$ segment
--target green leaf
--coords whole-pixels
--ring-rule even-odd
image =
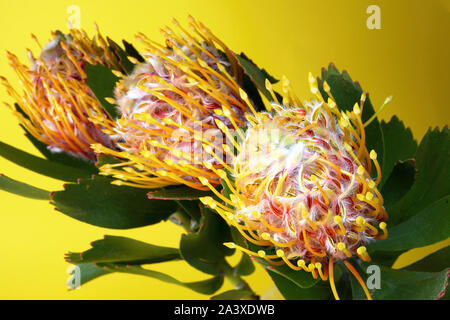
[[[309,288],[315,285],[319,280],[313,278],[311,274],[306,272],[300,271],[296,271],[285,265],[278,266],[274,266],[269,263],[264,259],[258,257],[254,257],[254,261],[256,261],[264,268],[268,271],[274,272],[284,277],[292,282],[301,288]],[[246,240],[239,232],[235,227],[230,227],[233,242],[240,246],[250,250],[254,252],[258,252],[260,250],[264,250],[268,254],[275,254],[273,248],[263,247],[258,246],[251,243]]]
[[[375,243],[368,246],[369,252],[374,251],[394,251],[407,250],[428,245],[447,239],[450,234],[450,220],[447,215],[450,211],[449,199],[450,201],[450,194],[436,202],[408,220],[390,229],[388,238],[384,240],[377,240]]]
[[[164,282],[179,285],[203,294],[214,294],[223,284],[223,277],[218,276],[205,280],[194,282],[182,282],[170,276],[160,272],[145,269],[139,266],[126,266],[110,263],[103,263],[99,264],[89,263],[87,264],[75,265],[81,269],[79,269],[80,283],[82,285],[103,275],[116,272],[140,275],[160,280]],[[68,284],[71,289],[74,289],[75,281],[70,278]]]
[[[0,155],[10,161],[31,171],[60,180],[67,181],[75,181],[81,177],[86,177],[90,175],[89,173],[83,170],[69,166],[60,163],[54,162],[35,156],[2,142],[0,142]]]
[[[141,267],[137,266],[125,266],[114,264],[101,264],[102,267],[111,272],[117,272],[140,275],[149,277],[157,279],[164,282],[174,284],[190,289],[199,293],[209,295],[215,293],[223,284],[223,276],[216,276],[209,279],[200,281],[192,282],[183,282],[176,279],[164,273],[156,271],[145,269]]]
[[[259,262],[267,269],[282,276],[297,285],[298,287],[306,289],[315,286],[319,282],[319,278],[315,279],[313,277],[310,273],[302,271],[297,271],[292,269],[286,265],[277,266],[273,266],[264,260],[258,259]]]
[[[318,81],[318,87],[325,101],[327,101],[328,97],[327,93],[323,90],[323,82],[326,81],[330,87],[331,92],[340,110],[352,111],[355,103],[359,104],[361,96],[363,92],[359,84],[355,82],[350,78],[349,74],[345,71],[340,72],[333,64],[330,64],[328,69],[323,68],[321,77],[317,79]],[[376,117],[365,129],[366,133],[366,144],[369,150],[374,149],[378,155],[378,159],[383,159],[385,151],[384,148],[383,134],[379,122]],[[369,96],[367,96],[364,105],[362,115],[362,121],[365,122],[371,118],[375,113]],[[384,168],[383,160],[379,162],[382,169]]]
[[[405,268],[407,270],[414,271],[437,272],[445,269],[449,272],[446,277],[448,277],[450,273],[450,246],[448,246],[435,252],[429,255],[423,259]],[[441,300],[450,300],[450,290],[448,290],[446,283],[446,293],[442,292],[439,298]]]
[[[236,269],[236,273],[240,276],[246,276],[251,274],[255,271],[255,267],[251,259],[247,254],[243,253],[239,263],[237,264]]]
[[[108,37],[107,36],[107,40],[109,45],[109,49],[113,52],[114,52],[124,70],[127,74],[131,73],[134,67],[134,64],[126,57],[128,56],[127,52],[123,50],[120,46]]]
[[[69,184],[65,185],[65,190],[55,192],[51,195],[51,199],[57,210],[75,219],[97,226],[116,229],[124,229],[140,227],[157,223],[168,218],[177,209],[177,205],[174,201],[154,200],[149,200],[146,195],[147,191],[143,189],[124,186],[111,185],[111,179],[100,176],[95,176],[87,179],[80,179],[77,184]]]
[[[154,189],[148,192],[147,195],[149,199],[175,200],[196,200],[202,197],[215,195],[210,191],[204,191],[195,189],[185,186],[172,186],[174,187],[169,187],[157,189]]]
[[[417,143],[414,139],[410,128],[406,128],[403,123],[395,116],[387,123],[384,121],[381,122],[381,127],[383,134],[385,149],[383,165],[382,179],[380,183],[381,188],[387,180],[389,178],[394,167],[399,161],[404,161],[408,159],[413,158],[417,149]]]
[[[222,189],[222,193],[224,197],[228,199],[230,198],[230,194],[234,194],[233,193],[232,191],[226,182],[222,179],[221,183]],[[231,174],[231,173],[227,171],[227,174],[228,178],[233,185],[235,182],[234,178]],[[224,204],[229,207],[234,209],[235,208],[226,203]]]
[[[96,167],[99,168],[107,164],[113,164],[120,163],[121,161],[121,160],[115,157],[110,155],[101,154],[97,156],[97,161],[95,164]]]
[[[330,300],[332,297],[330,286],[328,282],[321,282],[312,287],[308,288],[302,288],[296,285],[291,281],[280,275],[274,272],[268,271],[278,289],[285,299],[290,300]]]
[[[235,290],[232,290],[226,291],[222,293],[211,297],[210,299],[213,300],[240,300],[250,296],[254,294],[251,291],[243,289],[239,289]]]
[[[91,262],[99,263],[112,262],[117,263],[134,265],[139,264],[148,264],[181,259],[178,249],[154,245],[128,238],[124,237],[105,235],[104,239],[97,240],[91,243],[92,248],[81,253],[75,253],[69,252],[66,256],[66,260],[70,263],[76,264],[93,263]]]
[[[449,166],[450,160],[450,131],[447,127],[440,131],[437,129],[428,131],[422,140],[416,154],[416,166],[418,170],[417,178],[410,191],[406,194],[404,198],[392,207],[389,212],[390,216],[389,223],[393,225],[403,222],[424,210],[446,196],[450,194],[450,170]],[[442,214],[449,212],[445,210]]]
[[[400,255],[407,251],[408,250],[390,251],[388,250],[390,249],[384,249],[387,251],[372,251],[372,248],[369,244],[370,255],[373,263],[390,267],[392,267],[395,262]],[[382,241],[384,240],[379,240]]]
[[[146,61],[145,60],[134,47],[132,44],[124,40],[122,40],[125,50],[129,57],[130,56],[136,58],[138,61],[142,63]]]
[[[264,94],[269,101],[274,101],[270,93],[266,88],[265,84],[265,80],[268,79],[272,84],[279,81],[269,75],[265,69],[261,69],[243,53],[239,55],[235,54],[235,56],[238,61],[244,72],[251,80],[261,93]]]
[[[198,223],[201,219],[202,215],[201,214],[200,206],[202,206],[202,204],[198,201],[181,200],[177,200],[176,202],[183,211],[187,213],[190,218]]]
[[[220,270],[220,264],[226,256],[232,255],[234,251],[224,246],[223,243],[231,241],[231,236],[229,228],[225,221],[217,214],[206,208],[203,211],[203,217],[200,229],[195,233],[184,235],[181,237],[180,246],[181,255],[189,264],[205,273],[212,274],[217,274]]]
[[[405,268],[406,270],[415,271],[438,272],[446,268],[450,268],[450,246],[441,249],[410,265]]]
[[[370,290],[373,300],[432,300],[437,299],[445,292],[446,284],[448,277],[448,269],[438,272],[420,272],[405,270],[396,270],[381,266],[380,269],[380,289],[374,289]],[[352,297],[357,300],[366,299],[359,283],[352,275],[351,277],[352,287],[354,296]],[[367,284],[367,273],[361,272],[360,275]],[[369,264],[363,263],[363,269]]]
[[[78,271],[74,270],[72,272],[73,276],[70,277],[67,283],[70,290],[76,289],[76,278],[78,275],[80,280],[79,284],[82,285],[103,275],[111,273],[111,272],[95,265],[94,263],[87,263],[89,264],[74,265],[75,268],[79,268]]]
[[[381,192],[384,198],[384,206],[388,212],[392,205],[401,199],[411,188],[414,182],[416,173],[415,162],[414,160],[408,160],[404,162],[400,160],[400,161],[396,163],[389,177],[381,190]]]
[[[243,73],[242,81],[241,86],[244,91],[245,91],[253,105],[256,111],[264,111],[267,109],[266,108],[257,87],[247,73]]]
[[[0,189],[5,191],[11,193],[25,197],[40,200],[49,200],[49,196],[50,192],[18,181],[12,179],[0,173]]]
[[[86,64],[85,69],[86,77],[87,75],[86,81],[88,85],[91,90],[95,95],[102,105],[107,113],[114,119],[118,118],[120,115],[116,107],[105,100],[105,98],[114,96],[114,90],[116,82],[120,79],[112,73],[110,69],[102,65],[96,65]]]

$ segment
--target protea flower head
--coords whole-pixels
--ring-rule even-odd
[[[383,197],[376,187],[382,176],[375,151],[369,151],[365,143],[365,132],[361,117],[366,95],[362,94],[360,104],[355,104],[352,112],[345,112],[339,109],[325,81],[324,88],[330,98],[325,102],[318,90],[316,79],[311,75],[309,79],[312,91],[318,99],[300,103],[290,90],[288,79],[283,79],[283,90],[285,94],[283,101],[273,104],[275,112],[264,112],[248,118],[249,125],[235,153],[229,177],[225,177],[223,181],[229,190],[229,196],[216,192],[217,198],[207,197],[201,198],[202,202],[218,212],[250,242],[261,247],[268,246],[267,250],[252,251],[232,243],[225,243],[230,247],[239,249],[251,255],[264,259],[272,265],[287,264],[291,269],[309,271],[314,278],[321,277],[324,281],[329,278],[334,295],[338,299],[333,278],[333,261],[342,260],[360,282],[369,298],[367,288],[356,271],[346,259],[356,255],[365,262],[371,260],[365,245],[375,238],[382,239],[387,236],[386,222],[387,214],[383,206]],[[375,181],[370,177],[374,167],[376,171]],[[270,83],[266,82],[267,88],[272,91]],[[209,185],[207,180],[202,179],[205,185]]]
[[[8,92],[15,100],[22,112],[11,106],[11,108],[27,131],[40,141],[48,145],[49,150],[56,152],[66,152],[74,156],[85,159],[95,160],[95,154],[89,146],[93,143],[100,143],[107,146],[112,146],[110,138],[101,131],[100,127],[90,121],[89,117],[99,115],[108,117],[100,103],[88,87],[84,70],[86,64],[99,64],[121,70],[118,58],[111,52],[102,36],[98,33],[96,37],[91,38],[83,31],[73,29],[67,35],[58,31],[53,33],[53,40],[42,48],[34,35],[33,37],[43,51],[37,59],[28,49],[28,56],[31,62],[31,67],[24,66],[14,54],[6,52],[11,66],[16,71],[24,93],[17,92],[5,78],[1,79]]]
[[[205,178],[213,185],[217,185],[220,179],[215,171],[208,168],[205,164],[219,170],[224,164],[222,147],[224,140],[245,123],[245,112],[254,112],[248,102],[248,97],[241,89],[238,83],[241,76],[236,59],[230,50],[202,24],[190,17],[190,25],[194,34],[184,29],[174,20],[175,24],[180,28],[182,34],[177,34],[169,28],[162,30],[167,46],[159,45],[139,33],[138,37],[144,44],[146,49],[142,55],[146,61],[137,65],[131,75],[118,82],[115,92],[115,100],[122,116],[116,121],[110,121],[97,117],[98,123],[107,123],[107,129],[122,151],[115,151],[100,145],[93,146],[96,151],[115,156],[124,159],[121,163],[104,165],[101,169],[102,174],[117,177],[113,184],[150,188],[160,187],[177,184],[183,184],[198,189],[209,189],[199,181],[199,177]],[[205,148],[212,152],[204,152]]]

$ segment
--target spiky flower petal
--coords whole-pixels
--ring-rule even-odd
[[[119,60],[109,48],[99,32],[92,40],[84,31],[72,30],[67,35],[57,32],[53,32],[53,39],[42,50],[40,57],[36,58],[28,49],[28,56],[31,62],[31,67],[24,66],[15,55],[8,52],[7,55],[11,66],[16,72],[23,90],[22,94],[17,92],[5,78],[1,79],[8,92],[15,100],[20,109],[10,106],[13,111],[27,131],[40,141],[46,144],[51,151],[58,152],[63,151],[83,159],[95,160],[95,154],[90,147],[93,142],[112,147],[111,139],[102,132],[100,127],[90,121],[89,117],[101,115],[107,117],[106,113],[97,99],[88,87],[84,70],[86,64],[99,64],[113,68],[120,68]]]
[[[98,119],[99,123],[108,123],[107,130],[114,133],[113,137],[122,151],[118,152],[101,146],[93,146],[98,151],[125,159],[122,163],[101,167],[102,174],[111,175],[119,179],[113,183],[146,188],[152,188],[176,184],[184,184],[197,189],[207,189],[199,179],[205,179],[213,185],[217,185],[220,179],[217,172],[224,164],[222,147],[227,137],[222,133],[221,127],[228,136],[245,122],[244,113],[251,111],[245,99],[241,98],[238,80],[241,76],[236,60],[230,50],[203,25],[191,19],[190,25],[198,37],[191,34],[176,23],[181,29],[181,36],[168,28],[162,30],[167,47],[162,46],[148,39],[142,33],[138,37],[146,45],[146,52],[141,54],[146,58],[145,62],[136,66],[132,74],[118,83],[115,94],[121,117],[116,123]],[[203,152],[206,147],[211,153]]]

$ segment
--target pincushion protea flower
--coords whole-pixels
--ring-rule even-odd
[[[104,165],[101,169],[102,174],[117,177],[113,184],[150,188],[179,184],[184,184],[195,189],[208,189],[197,179],[201,176],[214,185],[219,184],[219,178],[215,172],[202,164],[206,163],[217,169],[224,166],[222,147],[224,138],[231,136],[232,132],[244,124],[244,113],[252,111],[252,106],[247,103],[248,99],[242,99],[238,82],[240,75],[236,59],[228,48],[202,24],[190,17],[190,25],[197,37],[181,27],[175,19],[174,23],[182,30],[180,36],[169,28],[162,30],[168,47],[162,46],[150,40],[141,34],[137,37],[146,45],[146,52],[142,54],[147,62],[137,65],[131,75],[122,79],[117,85],[115,96],[122,117],[115,122],[96,116],[97,123],[106,124],[107,131],[117,142],[122,151],[118,152],[100,145],[93,146],[96,151],[126,159],[122,163]],[[203,152],[204,147],[211,149],[210,153]],[[220,129],[226,133],[225,137]]]
[[[309,271],[314,278],[329,279],[334,296],[338,299],[333,277],[333,262],[340,259],[357,278],[370,300],[370,295],[363,281],[352,265],[346,259],[356,255],[365,262],[371,259],[364,245],[376,238],[381,239],[387,237],[386,220],[388,216],[383,207],[383,198],[377,188],[381,174],[375,151],[368,151],[365,142],[364,125],[361,120],[361,112],[364,107],[365,93],[361,97],[360,104],[355,104],[352,113],[339,110],[326,82],[324,88],[330,98],[325,102],[318,90],[316,79],[310,75],[309,80],[312,92],[318,99],[301,104],[291,91],[287,79],[283,81],[284,98],[282,104],[273,104],[275,112],[248,116],[249,126],[238,146],[230,171],[232,178],[222,177],[230,192],[229,196],[218,193],[205,178],[200,178],[205,185],[210,186],[220,200],[209,197],[201,198],[202,202],[214,209],[239,230],[248,241],[258,246],[266,246],[276,250],[273,255],[261,250],[255,252],[231,243],[225,243],[230,247],[239,249],[251,255],[264,259],[273,265],[287,264],[291,269]],[[376,180],[371,179],[372,161],[376,170]],[[267,89],[272,92],[271,84],[266,81]]]
[[[28,49],[28,56],[31,62],[31,67],[24,66],[15,55],[9,52],[7,54],[11,67],[16,71],[23,89],[22,95],[16,91],[5,78],[1,79],[9,94],[13,97],[23,113],[10,106],[13,111],[27,131],[40,141],[48,145],[49,150],[56,152],[63,151],[83,159],[95,160],[95,154],[89,146],[93,143],[100,143],[107,146],[112,146],[110,138],[101,131],[99,127],[90,121],[89,117],[101,115],[108,118],[108,116],[95,96],[88,87],[84,70],[86,64],[99,64],[113,68],[120,69],[118,58],[110,50],[106,42],[98,31],[97,37],[91,38],[83,31],[72,29],[69,34],[65,35],[60,32],[53,32],[53,39],[43,49],[34,35],[33,37],[42,49],[41,55],[36,59]]]

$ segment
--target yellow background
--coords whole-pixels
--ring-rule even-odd
[[[67,6],[76,5],[81,8],[81,26],[92,34],[94,21],[98,23],[103,33],[118,41],[124,38],[133,41],[133,35],[140,31],[157,40],[161,40],[158,28],[170,23],[170,18],[175,17],[185,23],[187,14],[191,14],[206,24],[235,51],[243,51],[257,63],[278,78],[284,74],[290,79],[300,97],[308,98],[307,73],[319,74],[321,67],[333,61],[338,68],[348,70],[353,79],[359,80],[365,90],[369,90],[376,109],[388,95],[394,95],[394,100],[380,116],[386,120],[396,113],[412,130],[419,140],[430,126],[443,126],[449,122],[448,90],[450,67],[449,61],[450,1],[382,1],[372,0],[310,1],[278,0],[229,1],[196,0],[94,1],[90,0],[26,1],[0,0],[0,40],[0,74],[16,81],[2,52],[9,50],[17,54],[26,63],[25,47],[37,52],[37,47],[30,38],[31,31],[44,43],[50,36],[49,31],[56,29],[67,30]],[[169,223],[132,230],[118,231],[94,227],[71,219],[53,210],[47,201],[30,200],[0,191],[0,299],[90,299],[94,298],[105,299],[194,299],[206,297],[182,288],[139,276],[112,274],[99,279],[69,293],[64,285],[68,276],[63,256],[67,250],[80,251],[89,248],[89,242],[107,234],[127,236],[161,245],[176,246],[181,230]],[[0,109],[0,140],[38,155],[24,136],[15,119],[5,107]],[[45,189],[56,190],[61,189],[61,182],[32,173],[0,158],[0,173]],[[155,265],[153,269],[167,272],[184,281],[198,280],[207,277],[181,262]],[[381,30],[369,30],[366,26],[366,9],[372,3],[381,7]],[[258,293],[266,291],[271,285],[269,277],[259,267],[257,273],[247,278]],[[433,247],[407,254],[396,266],[401,266],[438,247]],[[0,89],[0,101],[9,100],[4,91]]]

